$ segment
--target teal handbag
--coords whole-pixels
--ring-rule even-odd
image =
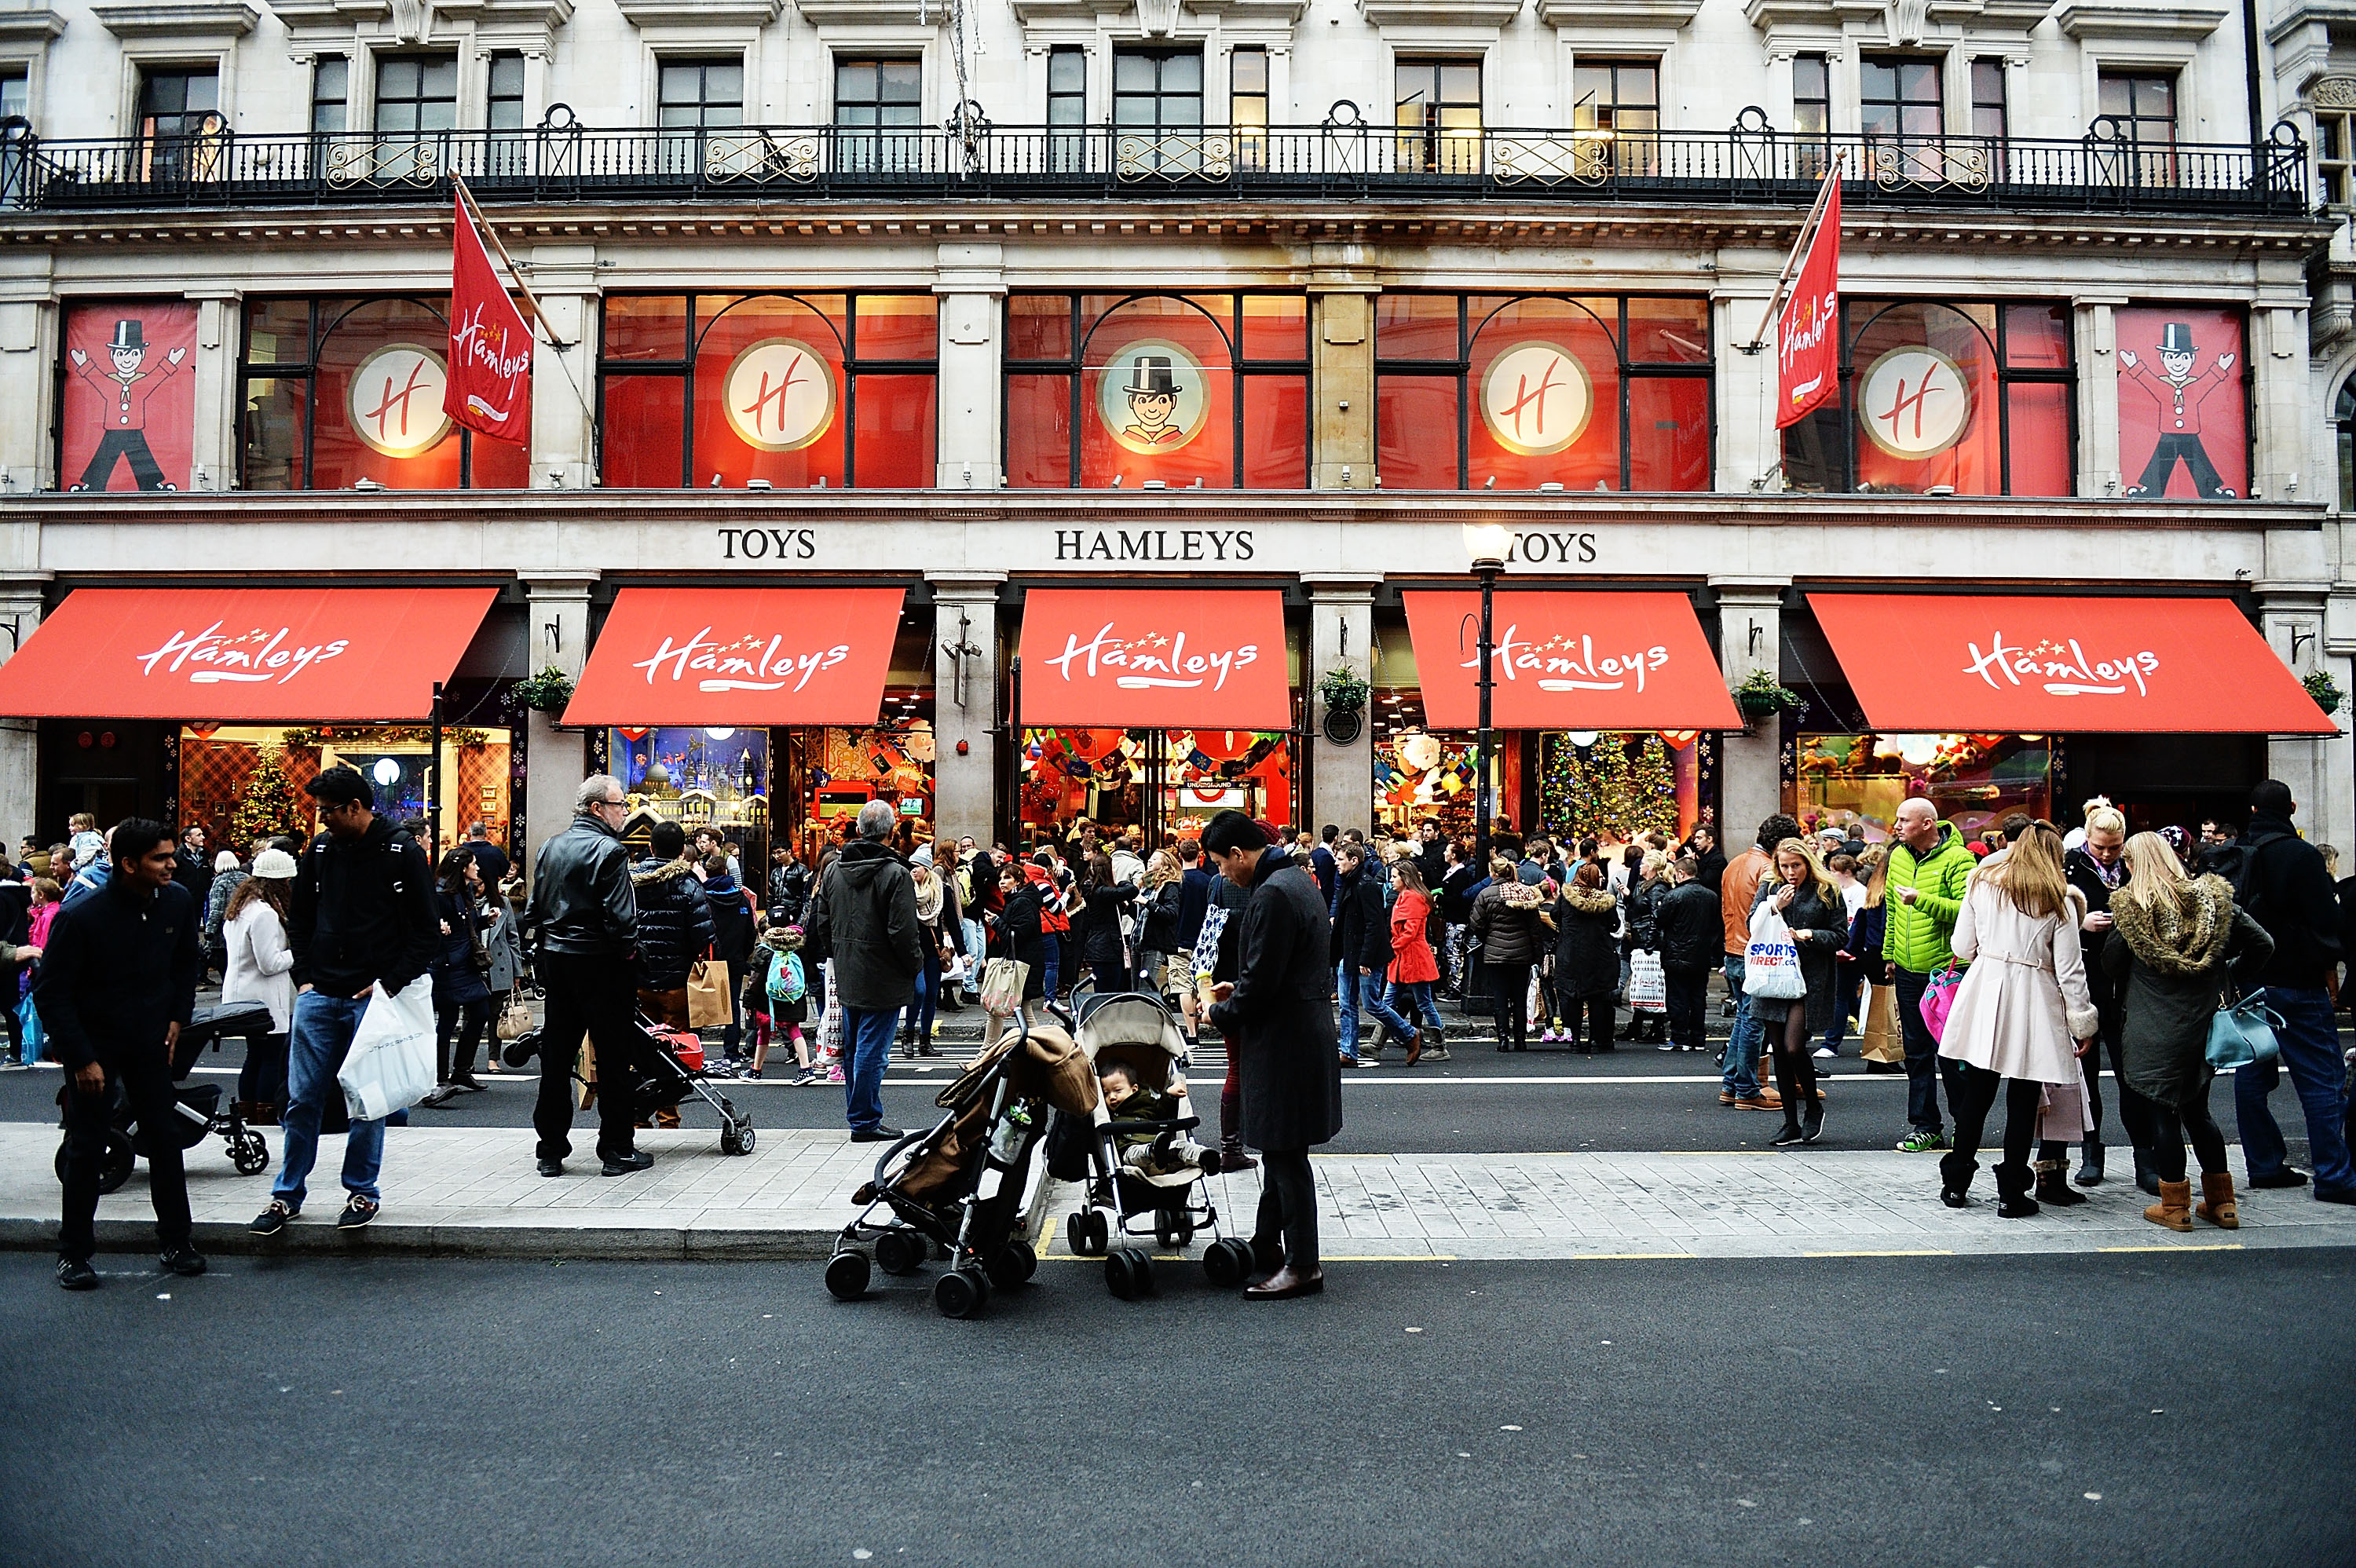
[[[2283,1019],[2265,1005],[2264,989],[2257,989],[2238,1001],[2222,1003],[2212,1017],[2205,1050],[2206,1060],[2212,1070],[2220,1072],[2237,1070],[2277,1060],[2280,1053],[2276,1029],[2283,1025]]]

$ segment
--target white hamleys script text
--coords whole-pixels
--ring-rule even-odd
[[[1644,690],[1648,674],[1664,667],[1670,656],[1665,645],[1596,656],[1591,636],[1558,634],[1538,644],[1519,640],[1517,624],[1509,624],[1492,650],[1501,677],[1511,682],[1526,672],[1537,675],[1537,686],[1544,691],[1625,690],[1632,678],[1638,692]],[[1460,667],[1478,670],[1477,655]]]
[[[314,645],[290,645],[291,629],[282,627],[273,632],[260,627],[233,637],[222,636],[219,621],[193,636],[177,629],[157,650],[134,656],[143,665],[143,675],[152,675],[163,660],[167,673],[177,673],[189,666],[188,678],[193,684],[232,683],[284,683],[315,663],[345,653],[349,641],[337,639]]]
[[[2028,680],[2039,683],[2046,693],[2059,696],[2124,695],[2131,682],[2139,696],[2149,695],[2144,677],[2157,670],[2159,661],[2155,652],[2121,653],[2105,659],[2088,659],[2076,638],[2042,640],[2030,649],[2007,645],[1998,632],[1985,653],[1976,642],[1966,642],[1970,660],[1964,673],[1978,676],[1992,688],[1998,688],[1997,674],[2015,688]]]
[[[708,625],[680,645],[667,635],[655,655],[633,667],[646,671],[649,686],[664,665],[669,665],[669,679],[684,680],[691,671],[700,674],[699,689],[705,692],[802,689],[815,674],[844,662],[851,650],[842,644],[805,653],[784,651],[782,635],[772,635],[764,645],[758,634],[749,634],[725,645],[711,640],[712,628]]]
[[[1125,640],[1112,637],[1113,623],[1108,622],[1086,645],[1068,633],[1065,651],[1044,661],[1071,680],[1074,663],[1084,660],[1084,674],[1093,679],[1101,667],[1127,671],[1116,677],[1116,685],[1122,689],[1168,688],[1200,689],[1208,681],[1211,691],[1222,690],[1228,675],[1257,661],[1258,645],[1246,644],[1233,649],[1211,653],[1187,653],[1183,630],[1173,636],[1148,632]]]

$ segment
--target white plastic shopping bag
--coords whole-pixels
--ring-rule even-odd
[[[400,991],[388,994],[380,986],[371,994],[337,1077],[351,1120],[377,1120],[418,1103],[436,1086],[435,1019],[431,976],[422,976]]]
[[[1805,981],[1801,970],[1796,945],[1789,925],[1771,903],[1762,904],[1753,913],[1745,956],[1743,988],[1750,996],[1771,1000],[1795,1000],[1805,997]]]

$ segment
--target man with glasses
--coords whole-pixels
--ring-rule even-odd
[[[548,998],[539,1050],[542,1072],[534,1115],[539,1175],[561,1177],[568,1156],[573,1104],[573,1072],[584,1034],[594,1042],[597,1061],[598,1153],[607,1178],[648,1169],[652,1157],[635,1151],[634,1070],[640,1059],[631,956],[636,941],[637,904],[621,830],[629,812],[624,786],[610,774],[586,778],[576,794],[575,816],[570,826],[541,847],[530,896],[532,920],[540,933],[539,972]]]

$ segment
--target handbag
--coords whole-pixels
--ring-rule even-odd
[[[1028,965],[1012,958],[993,957],[985,964],[980,995],[985,1012],[995,1018],[1011,1017],[1020,1009],[1030,970]]]
[[[733,1019],[733,1007],[728,992],[726,965],[708,955],[691,965],[686,984],[689,1028],[698,1029],[709,1027],[726,1027]]]
[[[1665,976],[1660,955],[1655,952],[1639,947],[1630,954],[1630,975],[1627,995],[1632,1012],[1665,1013]]]
[[[17,1006],[22,1040],[20,1061],[27,1066],[42,1060],[45,1043],[45,1030],[32,994],[27,993]]]
[[[1943,1041],[1944,1026],[1952,1009],[1964,971],[1958,964],[1952,962],[1945,969],[1930,976],[1920,1004],[1920,1012],[1927,1029],[1935,1043]]]
[[[388,993],[380,986],[369,997],[337,1077],[352,1121],[379,1120],[420,1102],[436,1085],[436,1027],[431,976],[420,977],[400,991]]]
[[[1747,995],[1762,999],[1791,1001],[1804,998],[1806,988],[1794,939],[1787,923],[1771,903],[1762,903],[1752,915],[1749,943],[1745,950],[1743,988]]]
[[[2211,1018],[2204,1054],[2212,1071],[2234,1071],[2277,1060],[2281,1052],[2276,1031],[2285,1021],[2266,1005],[2264,989],[2254,990],[2237,1002],[2223,1001]]]
[[[1861,1048],[1863,1060],[1889,1064],[1901,1064],[1904,1060],[1903,1038],[1897,1011],[1896,987],[1892,985],[1871,984],[1869,987],[1870,994]]]
[[[502,1042],[516,1040],[531,1031],[534,1026],[532,1015],[528,1006],[519,1001],[510,1003],[501,1013],[495,1026],[496,1038]]]

